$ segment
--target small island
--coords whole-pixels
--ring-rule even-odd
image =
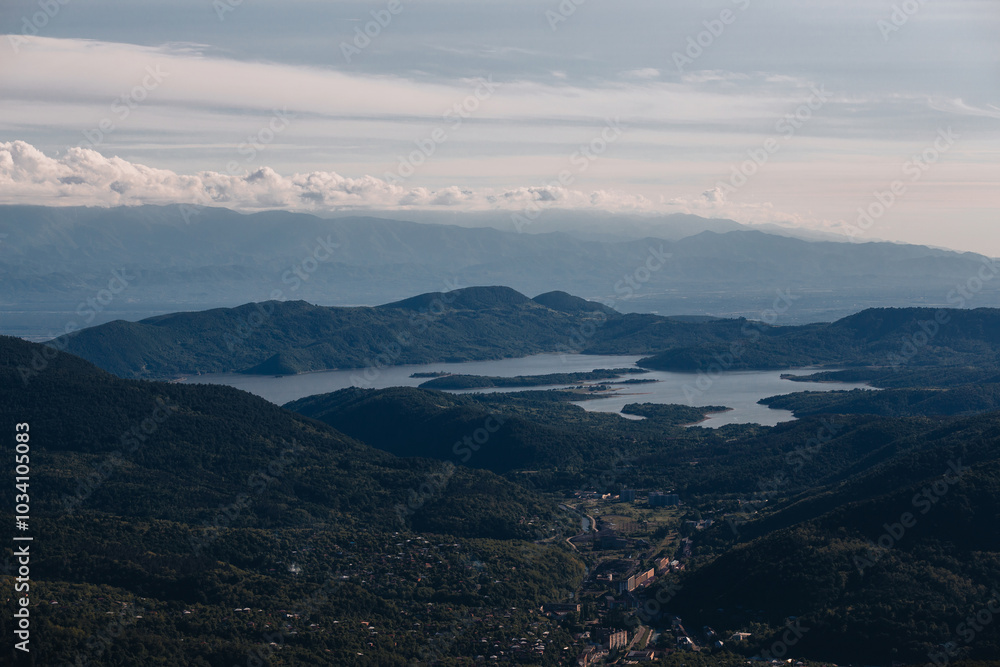
[[[695,424],[706,420],[710,414],[729,412],[731,408],[720,406],[705,406],[695,407],[673,404],[635,403],[624,406],[621,412],[625,414],[643,417],[669,426],[683,426]]]

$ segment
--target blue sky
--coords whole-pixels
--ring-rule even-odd
[[[1000,254],[1000,131],[1000,3],[981,1],[842,1],[732,0],[692,3],[598,0],[363,2],[192,0],[131,2],[13,1],[0,12],[0,154],[0,202],[107,205],[176,201],[219,204],[245,210],[275,207],[308,210],[421,208],[530,210],[534,205],[656,213],[687,212],[748,222],[773,222],[852,235],[856,240],[889,239]],[[366,27],[374,37],[354,39]]]

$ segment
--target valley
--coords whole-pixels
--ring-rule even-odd
[[[623,315],[564,297],[532,300],[509,289],[479,288],[447,295],[454,308],[433,321],[389,362],[425,355],[426,361],[282,375],[258,372],[254,355],[307,360],[341,353],[333,343],[318,357],[302,335],[321,337],[327,312],[304,304],[273,304],[273,316],[229,351],[221,323],[240,324],[226,311],[169,316],[139,325],[100,326],[70,338],[68,349],[0,338],[5,416],[33,424],[37,455],[48,461],[34,479],[40,544],[49,544],[36,585],[50,604],[33,607],[53,661],[86,650],[65,624],[97,632],[111,600],[133,631],[89,659],[99,665],[149,650],[152,642],[194,664],[221,665],[255,656],[272,664],[296,664],[325,654],[335,665],[627,663],[637,661],[734,665],[782,651],[808,664],[867,664],[890,645],[899,661],[918,664],[1000,585],[1000,545],[992,526],[1000,465],[996,311],[956,311],[906,366],[892,362],[928,316],[921,310],[868,311],[829,326],[771,327],[743,320],[695,322]],[[332,314],[372,324],[350,350],[376,349],[404,312],[419,315],[440,297],[431,293],[375,310]],[[156,358],[161,369],[186,369],[209,348],[217,366],[238,360],[253,372],[191,375],[180,382],[137,379],[128,364]],[[586,322],[596,323],[588,352],[535,354]],[[141,441],[125,437],[160,404],[169,415]],[[986,659],[999,645],[986,633],[958,655]],[[119,378],[70,353],[74,348],[108,361]],[[886,609],[881,600],[900,595],[915,602]],[[279,331],[294,320],[298,334],[279,343]],[[911,501],[948,478],[944,492]],[[789,627],[801,629],[794,644],[782,643]],[[213,641],[189,648],[189,639],[212,635]],[[454,361],[460,349],[483,360]],[[508,348],[477,338],[481,330]],[[828,364],[794,370],[802,361]]]

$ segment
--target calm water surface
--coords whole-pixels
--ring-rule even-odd
[[[418,386],[428,378],[410,378],[413,373],[437,371],[455,373],[504,377],[590,371],[595,369],[633,367],[641,356],[607,356],[544,354],[521,358],[488,361],[400,366],[366,371],[362,369],[320,372],[277,377],[234,374],[210,374],[185,378],[184,383],[225,384],[253,393],[279,405],[307,396],[335,391],[352,386],[383,388],[394,386]],[[731,411],[714,415],[699,425],[713,428],[732,423],[753,423],[772,425],[795,419],[790,411],[772,409],[756,403],[760,398],[806,390],[815,391],[867,388],[864,384],[844,383],[799,383],[781,379],[781,375],[790,371],[738,371],[723,373],[706,386],[704,379],[699,387],[696,374],[654,371],[629,378],[656,379],[656,383],[621,385],[614,394],[577,403],[587,410],[617,413],[628,403],[651,403],[693,405],[714,405],[730,407]],[[519,388],[476,390],[472,391],[523,391]],[[801,370],[792,374],[809,374],[810,370]]]

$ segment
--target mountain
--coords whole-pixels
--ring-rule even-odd
[[[617,311],[600,303],[583,299],[561,291],[554,291],[536,296],[533,300],[553,310],[568,313],[579,313],[600,312],[606,315],[615,315]]]
[[[297,401],[287,406],[403,455],[429,455],[449,459],[467,450],[470,464],[500,469],[530,488],[561,490],[585,488],[603,475],[605,487],[674,488],[685,501],[679,516],[690,522],[713,516],[715,523],[706,529],[676,524],[679,534],[692,540],[694,550],[687,560],[668,613],[681,615],[687,628],[709,625],[723,634],[753,630],[748,656],[781,643],[788,627],[803,629],[787,656],[812,660],[877,664],[883,655],[905,664],[920,664],[949,640],[958,644],[964,657],[983,659],[996,655],[1000,647],[996,633],[977,633],[974,645],[966,642],[967,619],[996,602],[1000,581],[1000,537],[992,528],[1000,517],[1000,412],[966,418],[928,417],[889,418],[835,413],[769,428],[731,427],[726,433],[676,428],[670,406],[632,410],[649,418],[630,422],[565,406],[552,392],[466,396],[451,396],[409,387],[375,391],[351,389]],[[472,451],[462,438],[500,418],[506,431]],[[641,512],[643,502],[626,511],[610,499],[606,513]]]
[[[461,289],[448,293],[437,292],[420,295],[378,307],[384,310],[398,309],[433,314],[434,308],[447,308],[459,311],[486,311],[498,308],[527,306],[531,299],[508,287],[497,286],[493,287],[473,287]]]
[[[876,306],[1000,305],[1000,281],[975,282],[982,269],[995,277],[997,268],[980,255],[890,243],[850,243],[797,239],[692,216],[683,220],[683,229],[658,238],[657,230],[669,228],[653,225],[645,236],[615,236],[615,220],[604,220],[605,238],[582,237],[566,231],[542,233],[352,216],[333,219],[276,211],[244,215],[226,209],[183,206],[101,208],[0,206],[0,234],[6,234],[0,259],[0,300],[4,331],[41,339],[62,334],[70,322],[80,328],[117,319],[138,320],[151,315],[275,300],[305,300],[326,305],[371,305],[402,300],[417,293],[448,291],[470,285],[506,285],[526,295],[558,290],[598,300],[622,312],[758,318],[773,305],[778,291],[790,294],[795,306],[781,313],[784,324],[827,321]]]
[[[284,374],[327,369],[504,358],[558,350],[568,346],[572,332],[593,318],[593,314],[556,312],[508,288],[468,288],[445,294],[427,294],[377,308],[331,308],[316,306],[300,301],[250,304],[236,308],[164,315],[134,323],[118,321],[66,335],[53,344],[124,377],[164,378],[178,375],[229,371],[270,374]]]
[[[28,424],[30,481],[20,492],[30,494],[30,575],[31,653],[34,664],[177,664],[207,666],[266,662],[270,664],[407,665],[433,651],[443,656],[467,654],[471,638],[435,645],[434,633],[449,633],[456,621],[476,617],[476,638],[509,630],[523,635],[536,616],[510,613],[510,608],[533,609],[577,586],[583,568],[563,547],[532,545],[538,534],[530,522],[553,513],[554,505],[492,474],[418,458],[401,459],[350,438],[323,423],[288,412],[246,393],[224,387],[175,385],[118,379],[69,354],[49,355],[46,368],[25,384],[17,371],[43,349],[18,339],[0,336],[0,419],[13,434],[16,424]],[[13,589],[13,562],[6,557],[1,580]],[[13,637],[13,613],[0,620],[5,636]],[[552,626],[552,641],[572,642],[563,629]],[[10,505],[2,514],[12,526]]]
[[[773,408],[791,410],[797,416],[828,414],[874,414],[886,416],[949,415],[961,415],[1000,410],[1000,384],[995,383],[985,384],[976,383],[945,389],[887,389],[877,392],[864,390],[823,392],[804,392],[766,398],[759,402]]]
[[[740,319],[694,320],[617,312],[569,295],[548,292],[533,300],[507,287],[477,287],[421,295],[375,308],[338,308],[315,306],[302,301],[249,304],[236,308],[164,315],[136,322],[117,321],[65,335],[49,344],[82,357],[121,377],[165,378],[202,373],[229,372],[284,374],[321,370],[519,357],[541,352],[581,352],[589,354],[648,354],[639,364],[650,369],[693,372],[719,369],[775,369],[822,365],[901,367],[908,366],[997,366],[1000,361],[1000,310],[873,309],[830,324],[779,327]]]
[[[690,214],[678,213],[663,215],[629,214],[552,208],[546,210],[544,216],[539,216],[527,226],[516,224],[511,211],[472,212],[408,210],[370,210],[371,216],[432,224],[446,224],[465,227],[490,227],[501,230],[520,230],[533,234],[565,232],[586,240],[617,241],[632,239],[654,238],[675,241],[706,231],[721,233],[756,230],[776,235],[813,241],[850,242],[846,235],[772,224],[742,224],[729,219],[707,218]],[[347,213],[320,214],[332,219],[352,216]]]
[[[295,401],[284,409],[233,388],[119,379],[71,355],[5,336],[0,339],[0,418],[31,425],[31,525],[38,550],[32,561],[32,614],[41,664],[63,664],[82,654],[93,664],[146,664],[154,654],[167,664],[232,665],[261,654],[278,631],[284,647],[272,664],[408,665],[431,646],[447,657],[481,655],[483,645],[507,651],[511,637],[544,636],[555,650],[519,659],[530,664],[559,665],[583,623],[550,621],[536,612],[543,602],[582,600],[581,622],[603,610],[606,589],[580,589],[590,551],[572,552],[564,539],[580,530],[553,511],[554,498],[576,505],[575,490],[672,489],[684,504],[655,512],[640,501],[593,500],[603,521],[630,520],[636,540],[621,558],[681,558],[686,568],[657,582],[677,587],[663,613],[681,615],[687,628],[709,625],[721,633],[752,631],[750,643],[726,642],[739,655],[713,653],[703,658],[735,665],[780,643],[789,626],[802,631],[788,657],[876,664],[883,660],[922,664],[946,642],[960,642],[961,656],[982,660],[1000,652],[995,633],[979,632],[966,643],[967,619],[993,603],[1000,583],[1000,505],[1000,413],[883,417],[830,401],[825,413],[772,427],[733,424],[718,430],[682,427],[700,411],[684,406],[629,406],[643,421],[584,411],[563,391],[458,396],[416,388],[350,389]],[[798,328],[800,336],[863,331],[862,345],[891,341],[920,317],[895,312],[870,314],[848,323]],[[962,312],[965,330],[935,337],[963,355],[992,341],[991,312]],[[456,297],[464,306],[549,312],[545,306],[503,290],[486,290]],[[912,386],[894,388],[900,401],[879,404],[882,392],[865,392],[873,404],[919,411],[936,387],[912,385],[935,373],[901,371]],[[996,375],[953,366],[940,375],[956,390]],[[96,652],[87,639],[106,628],[110,618],[130,628]],[[627,315],[642,332],[683,325],[670,319]],[[655,598],[657,588],[637,591],[640,606]],[[613,612],[601,612],[602,623],[621,623]],[[700,324],[728,332],[732,321]]]
[[[995,530],[985,528],[1000,520],[1000,435],[1000,412],[925,426],[915,433],[887,432],[844,478],[805,490],[776,511],[739,526],[740,542],[692,573],[677,600],[677,611],[712,625],[756,622],[778,628],[790,617],[804,629],[791,654],[827,660],[871,662],[877,655],[922,663],[952,642],[959,657],[985,658],[1000,655],[1000,643],[995,632],[974,633],[975,644],[970,641],[968,618],[1000,601],[1000,540]],[[733,540],[730,524],[714,529],[716,539]],[[839,437],[822,446],[824,450],[843,447]],[[805,462],[807,468],[823,464],[816,460]],[[780,638],[780,631],[765,644]]]
[[[906,308],[868,309],[830,324],[793,327],[741,327],[740,335],[727,340],[713,341],[709,339],[694,346],[678,346],[640,361],[639,365],[649,369],[691,371],[780,368],[823,364],[884,367],[895,371],[909,367],[947,367],[978,366],[995,369],[1000,363],[1000,309],[983,308],[970,310]]]

